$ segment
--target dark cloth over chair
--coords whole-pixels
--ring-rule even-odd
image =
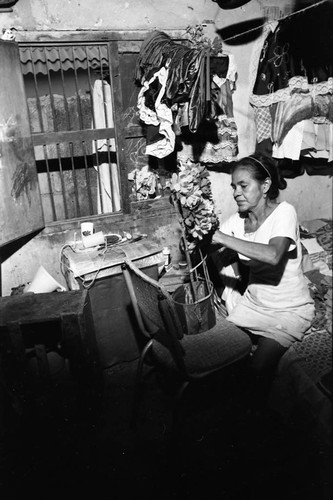
[[[127,260],[123,266],[123,271],[137,322],[137,332],[146,339],[146,344],[141,353],[138,369],[137,380],[137,388],[132,423],[135,423],[138,410],[138,405],[142,376],[143,364],[147,354],[150,353],[153,364],[179,379],[180,384],[176,399],[174,418],[176,417],[178,403],[186,387],[192,382],[203,378],[221,370],[230,365],[247,357],[251,350],[252,344],[247,334],[231,323],[218,316],[214,327],[197,335],[185,335],[182,328],[172,297],[163,286],[140,271],[131,261]]]

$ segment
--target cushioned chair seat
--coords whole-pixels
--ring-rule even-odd
[[[217,318],[216,325],[208,331],[194,335],[184,335],[180,342],[184,350],[184,360],[188,374],[193,375],[215,370],[233,363],[243,358],[250,353],[252,345],[248,335],[231,323],[226,320],[221,318]],[[158,338],[158,334],[153,341],[152,348],[153,355],[159,363],[170,369],[176,368],[174,359],[169,349],[156,340]]]
[[[173,298],[163,286],[143,273],[127,258],[122,268],[136,318],[138,331],[146,341],[141,353],[138,366],[132,418],[132,426],[136,423],[143,385],[143,364],[146,357],[149,353],[156,368],[165,368],[165,372],[172,375],[171,379],[178,378],[179,387],[175,395],[175,401],[173,413],[173,429],[177,429],[179,420],[179,404],[185,390],[190,383],[222,370],[229,365],[246,358],[250,353],[252,344],[248,335],[243,331],[221,316],[217,315],[215,327],[196,334],[188,335],[181,322]]]

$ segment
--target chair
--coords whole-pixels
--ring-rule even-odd
[[[216,325],[211,329],[197,335],[184,335],[178,315],[172,297],[166,289],[158,282],[149,277],[137,268],[134,263],[127,258],[122,266],[123,273],[136,319],[138,332],[143,336],[146,342],[141,352],[137,370],[133,409],[131,421],[132,428],[136,426],[139,408],[143,387],[143,366],[149,352],[154,366],[158,366],[179,379],[179,388],[176,394],[173,412],[173,429],[177,427],[179,416],[179,403],[186,389],[190,383],[204,378],[248,356],[251,350],[252,344],[247,334],[234,325],[223,318],[217,317]]]

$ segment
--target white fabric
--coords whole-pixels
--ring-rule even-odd
[[[296,340],[301,340],[305,332],[310,328],[314,313],[314,304],[309,292],[306,280],[303,274],[301,265],[302,259],[302,253],[297,215],[293,206],[284,201],[271,213],[257,231],[245,234],[244,221],[237,212],[221,225],[221,231],[241,239],[266,244],[274,237],[289,237],[291,241],[286,262],[276,266],[271,266],[248,258],[239,254],[241,261],[249,266],[250,272],[249,283],[244,295],[239,296],[237,303],[229,311],[228,320],[255,333],[275,340],[287,348]]]
[[[280,146],[276,143],[273,144],[272,152],[272,156],[279,159],[284,158],[288,158],[294,160],[298,160],[301,154],[306,157],[328,159],[328,162],[332,154],[332,145],[331,138],[332,124],[324,123],[314,123],[313,119],[308,119],[296,123],[288,133],[287,133]]]
[[[144,83],[139,93],[137,106],[139,110],[139,116],[142,121],[149,125],[159,126],[159,133],[164,137],[157,142],[151,144],[147,144],[145,153],[159,158],[164,158],[173,152],[175,147],[175,134],[173,130],[173,119],[172,110],[165,104],[161,102],[165,92],[168,75],[168,70],[166,67],[162,67],[159,71],[155,73],[149,81]],[[151,85],[157,78],[161,86],[161,87],[155,103],[155,112],[146,107],[145,102],[145,94]]]
[[[221,297],[224,302],[226,309],[229,313],[237,304],[241,296],[241,295],[237,288],[232,285],[238,282],[239,276],[236,274],[234,265],[229,265],[224,268],[222,272],[222,276],[224,285],[224,289]]]
[[[300,155],[303,141],[304,120],[295,124],[289,132],[288,132],[279,147],[275,142],[273,145],[272,156],[275,158],[288,158],[294,160],[299,160]]]
[[[97,207],[98,213],[106,213],[114,211],[118,211],[121,209],[120,200],[120,192],[117,163],[103,163],[94,167],[98,172],[100,181],[97,180]],[[94,82],[93,91],[93,102],[94,128],[110,128],[114,127],[113,110],[110,85],[106,81],[98,79]],[[97,140],[97,152],[116,151],[115,139],[111,138],[107,140],[103,139]],[[95,141],[93,141],[93,152],[96,152]]]

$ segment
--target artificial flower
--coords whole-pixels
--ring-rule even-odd
[[[190,251],[194,249],[200,241],[212,235],[220,225],[217,217],[215,211],[211,189],[211,183],[209,178],[209,174],[205,166],[188,160],[186,163],[179,162],[179,169],[178,174],[174,173],[171,179],[171,190],[176,205],[184,222],[185,234]]]

